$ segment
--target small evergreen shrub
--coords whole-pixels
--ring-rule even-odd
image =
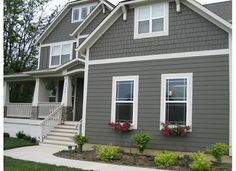
[[[222,161],[222,157],[225,155],[229,148],[229,146],[223,143],[218,143],[214,144],[207,149],[208,153],[211,154],[220,164]]]
[[[20,132],[16,133],[16,137],[20,139],[22,139],[26,136],[24,132],[22,131],[18,131]]]
[[[176,162],[178,158],[178,156],[177,156],[172,153],[167,151],[164,151],[158,155],[155,156],[154,160],[154,164],[155,164],[157,168],[162,169],[166,169],[164,168],[170,167],[174,165],[175,165]]]
[[[24,138],[23,139],[27,141],[31,141],[31,136],[26,135],[22,137]]]
[[[78,134],[73,137],[74,142],[78,145],[78,149],[81,154],[83,150],[83,145],[88,142],[88,138],[85,136],[83,136]]]
[[[140,153],[144,153],[143,152],[145,149],[148,143],[151,139],[151,137],[147,134],[136,134],[132,136],[132,140],[136,143],[136,147],[137,147]]]
[[[4,138],[9,138],[10,137],[9,133],[4,132]]]
[[[32,143],[36,144],[38,142],[36,137],[32,137],[31,140]]]
[[[99,146],[95,148],[95,151],[97,159],[101,160],[102,161],[110,161],[114,160],[119,159],[120,155],[119,157],[119,148],[117,147],[111,146],[113,145],[110,145],[106,146]]]
[[[211,164],[209,160],[205,154],[200,152],[196,153],[190,156],[190,160],[193,162],[190,164],[190,169],[193,171],[210,171],[211,169]]]

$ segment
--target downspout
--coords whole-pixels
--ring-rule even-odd
[[[122,5],[121,7],[123,14],[123,20],[126,21],[127,19],[127,9],[125,5]]]
[[[179,12],[177,13],[181,12],[180,1],[181,0],[175,0],[176,4],[176,12]]]

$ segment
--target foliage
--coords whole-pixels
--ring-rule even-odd
[[[208,152],[213,156],[214,156],[217,161],[221,163],[222,159],[223,156],[225,155],[229,148],[229,146],[223,143],[218,143],[214,144],[207,149]]]
[[[28,146],[32,146],[37,144],[35,143],[30,142],[32,141],[27,141],[22,139],[16,138],[4,138],[4,150],[16,148],[21,147]]]
[[[211,170],[211,165],[209,160],[205,154],[200,152],[196,153],[190,156],[190,158],[192,162],[190,165],[190,169],[194,171],[207,171]]]
[[[4,138],[9,138],[10,137],[9,133],[4,132]]]
[[[85,136],[83,136],[78,134],[73,137],[74,142],[78,145],[78,149],[80,153],[81,152],[83,151],[83,145],[88,142],[88,138]]]
[[[31,140],[32,143],[36,144],[38,142],[36,137],[32,137]]]
[[[161,132],[160,130],[161,135],[168,136],[186,136],[188,132],[191,128],[190,126],[184,126],[176,124],[174,125],[169,122],[165,122],[167,123],[161,123],[162,127]]]
[[[107,146],[99,146],[95,148],[96,155],[97,159],[101,160],[102,161],[109,161],[119,159],[120,155],[119,157],[119,148],[117,147],[111,146],[113,145],[109,145]]]
[[[131,125],[129,122],[116,122],[114,123],[112,122],[108,124],[112,129],[114,132],[119,132],[117,133],[126,132],[130,131]]]
[[[148,143],[151,139],[150,135],[146,134],[136,134],[132,136],[132,140],[136,143],[136,147],[139,149],[139,153],[140,151],[142,154],[145,149]]]
[[[15,159],[9,157],[5,157],[4,155],[4,171],[83,171],[85,170],[75,168],[60,166],[58,166],[46,164],[35,162],[21,160]]]
[[[24,138],[22,139],[29,141],[31,141],[31,136],[27,135],[26,135],[22,137]]]
[[[157,168],[161,169],[165,169],[165,168],[173,166],[176,162],[178,158],[179,157],[175,155],[170,152],[166,151],[164,151],[160,154],[155,156],[154,160],[154,164],[158,167]]]
[[[55,10],[49,10],[45,8],[49,5],[48,3],[52,0],[5,0],[4,3],[4,65],[4,74],[10,73],[14,73],[37,69],[36,68],[37,64],[38,48],[36,42],[37,38],[42,34],[45,29],[51,22],[58,12],[58,6]]]
[[[53,80],[47,80],[45,87],[47,90],[51,90],[55,89],[56,85],[56,82]]]
[[[20,132],[16,133],[16,137],[20,139],[22,139],[26,136],[24,132],[25,131],[18,131]]]

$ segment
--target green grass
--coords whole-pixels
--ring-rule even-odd
[[[32,141],[27,140],[29,141],[25,140],[16,138],[8,138],[4,137],[4,150],[16,148],[21,147],[28,146],[37,145],[32,143],[30,142]]]
[[[15,159],[9,157],[5,157],[4,155],[4,171],[85,171],[83,170],[74,168],[70,168],[61,166],[57,166],[53,165],[39,163],[28,161],[21,160]]]

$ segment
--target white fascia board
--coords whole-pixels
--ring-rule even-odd
[[[73,2],[68,2],[65,6],[60,12],[53,20],[51,23],[38,39],[36,40],[36,44],[40,44],[51,32],[56,26],[64,17],[67,13],[68,11],[69,13],[70,8],[69,8],[71,5],[80,4],[82,3],[92,1],[90,0],[83,0],[79,1]]]
[[[197,2],[193,0],[184,0],[180,2],[184,3],[183,4],[190,8],[194,11],[198,13],[200,15],[213,23],[222,29],[229,33],[230,32],[232,32],[232,24],[220,17],[202,5]]]

